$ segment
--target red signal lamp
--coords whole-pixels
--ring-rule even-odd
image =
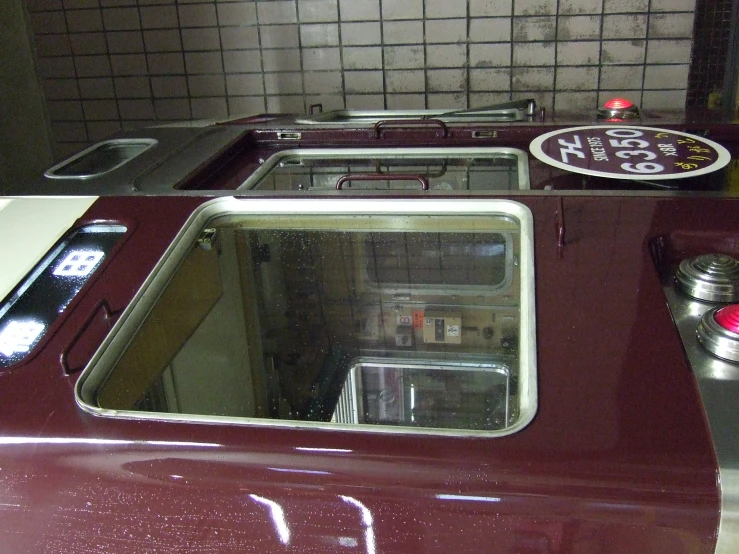
[[[610,122],[616,122],[624,120],[638,119],[640,117],[639,108],[630,101],[624,98],[615,97],[608,100],[603,104],[603,107],[598,109],[598,118],[606,120]]]
[[[604,103],[604,107],[608,109],[627,109],[632,107],[633,103],[626,99],[622,98],[612,98]]]
[[[715,313],[714,318],[716,323],[726,330],[733,333],[739,334],[739,304],[733,304],[720,309]]]

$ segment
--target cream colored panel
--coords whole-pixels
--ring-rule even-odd
[[[23,278],[44,256],[49,250],[88,209],[98,197],[22,197],[0,199],[0,299],[5,298]]]

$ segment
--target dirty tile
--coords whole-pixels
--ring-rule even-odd
[[[192,97],[225,96],[225,80],[223,75],[196,75],[187,77],[189,94]]]
[[[262,74],[236,74],[234,75],[226,75],[226,88],[228,95],[245,95],[262,94],[264,91],[264,84]]]
[[[85,115],[85,119],[95,121],[113,119],[119,119],[119,115],[116,100],[88,100],[83,102],[83,107]]]
[[[686,90],[656,90],[654,91],[644,91],[642,98],[641,108],[648,110],[684,110],[685,108],[687,94]]]
[[[304,79],[304,88],[306,94],[340,94],[342,91],[342,74],[338,71],[313,71],[305,74]]]
[[[101,10],[97,9],[87,9],[83,10],[76,10],[66,12],[67,25],[69,32],[80,32],[103,31],[104,29]],[[57,30],[53,32],[64,32],[64,28],[62,31]],[[62,23],[64,18],[62,15]]]
[[[151,120],[155,119],[155,114],[152,99],[146,99],[124,100],[118,99],[118,108],[121,120]]]
[[[144,32],[143,34],[147,52],[173,52],[182,50],[182,45],[179,30],[153,30]]]
[[[647,47],[647,54],[646,63],[650,64],[663,63],[690,63],[692,41],[688,39],[686,40],[649,40]]]
[[[168,99],[164,100],[154,100],[154,109],[157,120],[164,121],[186,120],[191,119],[190,101],[186,99]]]
[[[696,7],[696,0],[651,0],[649,7],[652,12],[675,12],[680,11],[693,12]]]
[[[346,94],[346,108],[350,109],[369,110],[377,110],[384,109],[385,103],[384,105],[385,97],[381,94]]]
[[[458,93],[429,93],[427,96],[429,109],[437,109],[458,110],[467,108],[467,95],[463,92]]]
[[[262,66],[259,55],[257,51],[224,51],[222,55],[225,73],[250,72],[258,72],[262,70]],[[299,54],[297,49],[288,49],[284,50],[262,50],[262,57],[264,71],[296,70],[300,69],[300,61]]]
[[[164,76],[162,77],[152,77],[150,79],[153,95],[156,98],[182,98],[187,97],[188,93],[187,84],[187,79],[183,76]]]
[[[140,76],[126,76],[122,77],[116,77],[114,80],[114,88],[118,98],[146,98],[151,97],[152,93],[149,78]]]
[[[513,40],[517,42],[536,41],[551,41],[555,39],[556,33],[556,17],[544,16],[546,17],[513,17]]]
[[[649,0],[604,0],[603,13],[616,13],[620,12],[625,13],[636,13],[647,12],[649,7]]]
[[[219,3],[216,5],[218,21],[221,26],[231,26],[254,25],[257,23],[256,2],[239,2],[237,3]]]
[[[453,19],[449,20],[427,20],[425,23],[426,44],[453,43],[460,43],[466,41],[467,35],[467,21],[464,19]]]
[[[61,101],[48,101],[47,106],[50,116],[55,121],[73,121],[85,119],[84,118],[82,106],[82,102],[78,100],[65,100]],[[117,118],[117,112],[115,112],[114,118]],[[113,105],[115,108],[115,101],[113,101]]]
[[[175,53],[163,53],[147,54],[147,64],[149,69],[149,73],[153,75],[161,75],[184,74],[184,61],[183,54],[179,52]]]
[[[429,92],[452,92],[465,91],[467,88],[467,71],[464,69],[441,69],[437,70],[427,70],[427,86]]]
[[[472,17],[507,16],[512,15],[512,10],[513,0],[469,0],[469,15]]]
[[[380,20],[380,0],[362,0],[361,2],[356,0],[339,0],[339,16],[342,21],[375,21]]]
[[[692,37],[694,17],[693,13],[677,14],[652,14],[649,20],[649,24],[648,35],[650,39],[657,38],[688,38]]]
[[[319,24],[309,24],[300,26],[300,38],[302,47],[335,46],[339,44],[339,32],[337,23],[321,23]]]
[[[426,65],[429,67],[462,67],[466,65],[467,47],[463,44],[449,44],[447,45],[428,45],[426,48]]]
[[[199,74],[218,73],[223,72],[221,52],[189,52],[185,54],[185,66],[188,74]]]
[[[383,49],[380,47],[342,47],[343,69],[381,69],[383,65]]]
[[[542,16],[547,15],[555,15],[557,12],[557,0],[515,0],[514,15]]]
[[[218,22],[217,19],[215,4],[205,4],[183,5],[178,5],[179,23],[179,27],[193,27],[216,26]]]
[[[511,73],[511,90],[516,91],[527,91],[552,90],[554,86],[554,68],[539,68],[513,67]]]
[[[559,18],[559,25],[557,31],[557,39],[561,41],[576,40],[595,39],[600,38],[601,26],[601,16],[587,16],[565,16]]]
[[[424,92],[426,87],[425,80],[425,74],[423,70],[413,70],[409,71],[385,71],[385,85],[387,93],[410,92]]]
[[[281,73],[266,73],[264,76],[264,85],[266,94],[270,95],[291,94],[303,94],[303,74],[300,72],[283,72]]]
[[[511,96],[510,92],[478,92],[478,93],[469,93],[469,101],[468,108],[480,108],[506,102],[511,100]]]
[[[425,109],[425,94],[387,94],[387,109],[393,110],[416,109]]]
[[[338,21],[338,0],[298,0],[298,10],[299,18],[301,23],[334,22]]]
[[[477,18],[470,21],[469,32],[469,38],[470,42],[506,42],[511,40],[511,18]]]
[[[396,46],[394,47],[384,47],[384,65],[386,69],[401,69],[424,68],[424,46]]]
[[[259,48],[259,36],[257,27],[252,26],[248,27],[221,27],[220,30],[221,43],[224,50],[233,50],[255,48]]]
[[[598,64],[600,57],[600,42],[596,41],[580,41],[576,42],[557,42],[557,63],[563,65],[583,65]]]
[[[347,93],[383,93],[383,71],[344,71],[344,85]]]
[[[382,20],[407,19],[421,19],[423,16],[423,0],[381,0],[382,16]]]
[[[239,116],[243,117],[263,113],[265,110],[265,102],[263,96],[233,96],[227,98],[229,115],[232,116]]]
[[[80,97],[80,91],[78,88],[76,79],[48,79],[43,81],[42,85],[46,99],[54,99],[58,100],[63,99],[74,99]]]
[[[339,48],[307,48],[302,50],[303,69],[306,71],[317,70],[324,70],[341,69],[340,51]]]
[[[605,66],[601,68],[600,81],[600,89],[619,89],[626,90],[639,89],[642,87],[644,67],[641,65],[632,65],[628,66]]]
[[[637,38],[642,39],[646,37],[647,25],[647,14],[625,14],[621,15],[607,15],[603,17],[603,39],[624,39]]]
[[[597,67],[558,67],[556,73],[556,86],[557,90],[593,90],[598,88],[598,82],[599,72]]]
[[[377,45],[381,43],[381,26],[380,22],[363,22],[359,23],[341,23],[341,41],[344,46],[358,45]]]
[[[683,65],[656,65],[646,66],[644,76],[644,89],[686,89],[688,79],[689,67],[688,63]]]
[[[152,29],[177,28],[179,23],[177,10],[176,6],[152,6],[148,7],[140,7],[141,26],[145,29]]]
[[[52,55],[66,55],[70,53],[77,55],[82,55],[103,54],[107,52],[107,45],[104,33],[76,33],[67,35],[40,35],[36,36],[36,41],[37,55],[41,56]],[[45,42],[45,39],[54,39],[53,42]]]
[[[602,13],[602,4],[603,0],[559,0],[559,15],[580,14],[598,14]]]
[[[457,2],[446,0],[424,0],[426,18],[449,18],[466,17],[467,13],[466,2]]]
[[[490,67],[511,66],[511,43],[499,43],[497,44],[472,44],[469,48],[470,53],[469,62],[470,67]]]
[[[96,99],[115,98],[114,80],[107,76],[106,78],[89,78],[79,79],[79,96],[83,99]],[[146,78],[147,82],[150,79]],[[48,92],[46,97],[49,97]]]
[[[305,113],[305,102],[302,95],[298,96],[282,95],[284,96],[267,96],[267,111],[271,113],[292,113],[301,114]]]
[[[67,24],[63,10],[54,12],[43,12],[30,14],[30,20],[33,31],[38,34],[53,33],[67,33]],[[69,31],[101,30],[102,22],[100,18],[100,25],[94,29],[74,29],[70,27]],[[94,11],[99,14],[99,9]]]
[[[75,57],[74,63],[77,75],[77,77],[89,77],[106,76],[111,75],[111,63],[116,56],[111,56],[110,59],[106,56],[98,55],[92,56],[81,56]],[[134,55],[138,62],[139,67],[145,66],[145,60],[143,55]]]
[[[218,28],[200,28],[198,29],[181,29],[181,34],[183,49],[186,51],[221,50],[221,40]]]
[[[513,66],[521,66],[553,65],[555,57],[555,42],[548,43],[514,43],[513,48]]]
[[[645,54],[646,42],[641,40],[635,40],[631,41],[603,41],[601,53],[601,64],[616,64],[643,63]]]
[[[92,122],[86,122],[90,142],[96,142],[107,138],[121,130],[121,127],[117,119],[116,120]]]
[[[266,49],[269,48],[295,48],[299,47],[298,25],[269,25],[260,27],[260,31],[261,47]]]
[[[263,1],[257,2],[257,11],[258,19],[260,24],[274,24],[297,23],[297,15],[296,4],[294,0],[283,1],[283,0],[277,1]]]
[[[594,113],[597,109],[598,105],[597,92],[558,92],[554,95],[555,109],[559,112]]]
[[[103,23],[106,31],[127,30],[141,29],[141,21],[139,17],[139,10],[134,6],[129,8],[107,8],[102,10]]]
[[[141,31],[120,31],[118,32],[109,32],[105,34],[109,53],[123,54],[140,53],[144,52],[144,48]]]
[[[411,44],[415,45],[423,43],[424,35],[423,21],[384,21],[382,24],[383,34],[382,36],[384,44]]]
[[[225,98],[197,98],[191,100],[192,115],[193,119],[204,119],[223,118],[229,115]]]
[[[470,90],[475,91],[506,91],[510,90],[511,86],[510,80],[511,76],[511,68],[489,68],[485,69],[470,69]]]

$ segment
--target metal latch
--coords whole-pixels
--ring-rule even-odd
[[[212,249],[216,239],[217,234],[217,230],[214,228],[205,228],[201,233],[196,241],[198,246],[204,250],[209,251]]]

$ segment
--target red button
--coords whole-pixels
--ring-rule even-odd
[[[714,318],[719,325],[728,331],[739,334],[739,303],[722,308],[716,312]]]
[[[604,107],[608,109],[627,109],[633,106],[631,102],[625,99],[621,98],[614,98],[605,102]]]

